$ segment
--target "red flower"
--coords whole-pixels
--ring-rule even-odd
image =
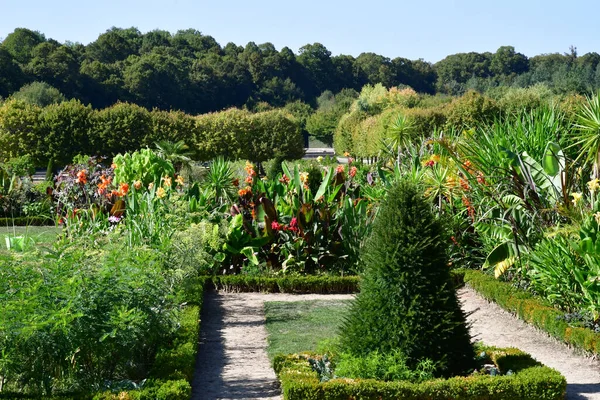
[[[354,178],[356,176],[357,172],[357,167],[353,166],[350,169],[349,173],[350,177]]]
[[[273,221],[271,224],[271,226],[272,230],[277,231],[281,230],[282,226],[276,221]]]
[[[288,177],[284,174],[283,175],[279,180],[279,182],[287,185],[290,182],[290,178]]]

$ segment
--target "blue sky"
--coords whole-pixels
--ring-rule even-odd
[[[600,2],[592,0],[551,1],[531,0],[445,0],[419,0],[409,1],[393,0],[345,1],[309,0],[298,1],[254,0],[239,1],[141,0],[57,0],[0,0],[0,37],[5,37],[17,27],[24,27],[42,32],[48,37],[63,42],[67,40],[86,44],[96,39],[98,35],[113,26],[124,28],[134,26],[144,32],[158,28],[174,32],[180,29],[193,28],[212,36],[223,46],[230,41],[242,46],[251,41],[258,43],[271,42],[279,49],[286,46],[297,52],[300,47],[308,43],[320,42],[334,54],[350,54],[356,56],[363,52],[374,52],[392,58],[400,56],[412,59],[422,58],[435,63],[449,54],[472,51],[494,51],[502,45],[513,45],[516,50],[529,56],[545,53],[568,52],[570,44],[576,46],[580,55],[591,51],[600,52],[600,25],[596,20],[600,10]]]

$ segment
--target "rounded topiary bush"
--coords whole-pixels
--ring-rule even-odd
[[[362,255],[365,268],[360,290],[341,329],[341,351],[356,356],[367,356],[373,352],[384,354],[399,351],[405,355],[409,367],[416,368],[420,361],[428,359],[439,365],[435,374],[442,376],[460,375],[467,372],[474,367],[474,351],[471,344],[465,315],[461,309],[450,276],[446,252],[447,242],[444,237],[444,227],[440,219],[435,216],[430,205],[415,184],[407,180],[402,180],[391,189],[379,212],[370,237],[367,241]]]

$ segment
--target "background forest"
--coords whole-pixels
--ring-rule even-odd
[[[594,52],[579,56],[574,46],[566,53],[543,54],[529,58],[509,46],[500,47],[495,53],[462,53],[450,55],[434,64],[421,60],[411,60],[400,57],[392,59],[373,53],[363,53],[356,57],[345,55],[333,56],[327,48],[319,43],[304,45],[296,55],[288,46],[278,51],[271,43],[257,44],[250,42],[244,47],[231,43],[222,46],[212,37],[193,29],[181,30],[174,34],[160,29],[141,34],[137,28],[111,28],[87,45],[69,42],[61,43],[47,37],[42,33],[19,27],[4,39],[0,47],[0,97],[34,96],[42,107],[56,96],[79,100],[96,108],[104,108],[118,101],[131,102],[149,109],[180,110],[191,115],[245,106],[254,111],[263,109],[266,103],[276,108],[298,100],[316,107],[316,98],[325,91],[339,92],[343,89],[360,90],[364,85],[381,83],[386,87],[409,86],[419,93],[460,95],[471,89],[492,94],[508,87],[528,87],[542,82],[557,95],[571,92],[586,93],[600,89],[600,55]],[[41,95],[47,88],[25,86],[24,93],[17,93],[23,86],[35,82],[44,82],[61,92]]]

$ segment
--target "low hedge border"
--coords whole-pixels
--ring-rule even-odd
[[[227,292],[252,292],[275,293],[291,293],[300,294],[304,293],[321,294],[341,294],[354,293],[358,292],[360,280],[358,276],[347,276],[343,277],[325,276],[276,277],[257,277],[241,275],[224,275],[211,277],[211,282],[215,289]]]
[[[566,321],[560,319],[565,313],[551,306],[542,299],[515,287],[509,283],[500,281],[479,271],[473,270],[459,270],[464,277],[464,282],[489,301],[493,301],[505,310],[514,314],[524,321],[575,348],[596,355],[600,355],[600,334],[588,328],[570,326]]]
[[[0,226],[53,226],[56,224],[55,220],[48,217],[17,217],[15,218],[0,218]]]
[[[191,385],[194,374],[200,328],[200,320],[203,298],[203,292],[208,278],[203,277],[194,279],[190,279],[182,290],[178,299],[183,305],[180,323],[180,329],[176,338],[159,351],[156,357],[153,368],[150,373],[150,377],[142,389],[134,390],[125,390],[117,392],[107,391],[95,394],[59,395],[36,398],[42,400],[177,400],[189,400],[191,396]],[[0,393],[0,399],[32,399],[31,395],[10,393]]]
[[[349,399],[368,400],[446,400],[450,399],[459,400],[558,400],[564,398],[566,391],[566,379],[557,371],[539,364],[527,354],[517,349],[511,348],[506,349],[486,348],[486,352],[502,373],[512,370],[512,374],[495,376],[485,375],[439,379],[417,383],[401,381],[387,382],[368,379],[352,379],[338,378],[325,382],[320,382],[317,373],[313,371],[307,359],[315,355],[310,353],[275,357],[274,367],[280,381],[284,400],[345,400]]]

